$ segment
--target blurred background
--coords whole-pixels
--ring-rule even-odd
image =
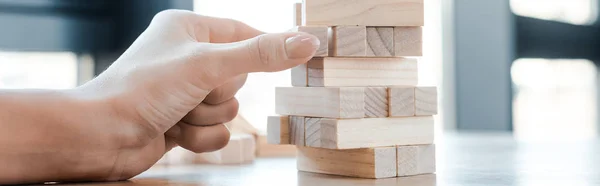
[[[510,132],[519,140],[578,140],[596,137],[599,131],[598,112],[598,68],[596,64],[600,59],[600,28],[597,21],[600,4],[595,0],[426,0],[426,25],[424,29],[424,47],[425,55],[420,62],[420,85],[435,85],[439,87],[440,113],[437,117],[438,136],[446,132],[479,131],[491,131]],[[145,28],[156,12],[172,8],[192,10],[204,15],[237,19],[266,32],[283,32],[293,27],[293,4],[300,0],[47,0],[0,0],[0,89],[36,88],[53,89],[66,89],[75,87],[93,78],[109,66],[132,42]],[[277,73],[260,73],[251,75],[246,85],[237,96],[241,103],[240,114],[251,124],[259,130],[266,130],[266,116],[274,114],[274,86],[290,86],[289,70]]]

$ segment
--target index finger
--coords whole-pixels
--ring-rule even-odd
[[[220,18],[204,16],[197,14],[192,18],[193,33],[195,37],[198,42],[219,43],[227,43],[236,42],[249,39],[265,33],[254,28],[246,24],[236,20],[224,18]]]

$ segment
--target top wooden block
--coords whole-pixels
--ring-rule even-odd
[[[424,26],[424,0],[303,0],[303,25],[310,26],[331,26],[350,25],[373,26]]]

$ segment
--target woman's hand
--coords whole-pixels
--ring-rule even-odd
[[[207,152],[217,150],[225,146],[229,138],[229,131],[222,123],[232,120],[237,113],[238,103],[234,96],[250,72],[271,72],[284,70],[306,62],[313,56],[319,44],[316,37],[302,33],[288,33],[266,34],[237,21],[201,16],[191,12],[178,10],[169,10],[157,14],[148,28],[117,61],[98,77],[86,84],[71,91],[38,95],[41,104],[45,104],[45,99],[66,100],[55,105],[58,110],[45,112],[50,118],[45,123],[62,122],[52,128],[53,135],[37,137],[39,141],[13,142],[21,146],[33,145],[44,142],[46,151],[40,152],[23,148],[24,157],[36,157],[25,153],[45,153],[51,164],[62,166],[53,170],[42,162],[29,162],[18,163],[19,157],[1,154],[4,149],[0,146],[0,162],[12,162],[13,166],[25,165],[21,168],[0,167],[0,173],[22,179],[12,179],[12,183],[25,181],[108,181],[128,179],[148,169],[168,151],[177,145],[195,152]],[[7,115],[8,121],[32,128],[43,124],[23,125],[32,122],[25,117],[11,117]],[[3,141],[0,145],[11,145],[8,141]],[[37,177],[28,168],[40,173]],[[52,101],[47,101],[48,108],[52,106]],[[30,110],[25,105],[22,110]],[[63,140],[50,140],[58,137]],[[44,174],[48,172],[59,171],[51,174]],[[2,95],[0,91],[0,105]]]

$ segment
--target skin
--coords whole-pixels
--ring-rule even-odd
[[[95,79],[75,89],[58,91],[44,90],[0,90],[0,180],[0,184],[17,184],[49,182],[108,181],[126,180],[148,169],[173,147],[180,146],[196,153],[218,150],[226,145],[230,135],[228,130],[222,123],[232,120],[237,113],[238,103],[234,95],[243,86],[248,73],[281,71],[306,62],[313,56],[319,44],[316,37],[303,33],[290,32],[286,33],[266,34],[237,21],[201,16],[188,11],[168,10],[157,14],[147,29],[115,63]]]

